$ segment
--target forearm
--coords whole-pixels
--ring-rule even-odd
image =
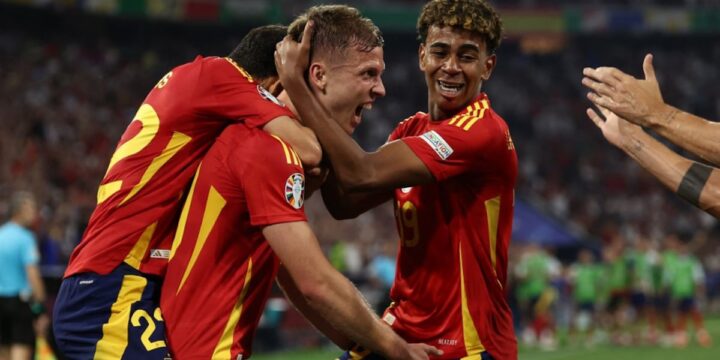
[[[343,190],[339,184],[333,172],[331,172],[321,188],[323,200],[326,207],[332,216],[338,220],[351,219],[387,201],[392,198],[392,191],[386,190],[349,193]]]
[[[337,329],[346,337],[366,348],[392,359],[404,357],[401,354],[404,348],[404,342],[391,328],[380,321],[371,310],[360,293],[346,278],[335,272],[330,277],[324,290],[310,297],[306,296],[308,305],[316,312],[323,315],[327,321],[333,328]]]
[[[712,122],[705,119],[683,111],[666,104],[660,111],[650,117],[649,122],[651,128],[659,134],[675,144],[709,162],[720,167],[720,123]]]
[[[321,332],[340,348],[344,350],[348,350],[354,345],[353,341],[346,337],[326,321],[323,315],[312,308],[301,293],[285,268],[280,267],[277,277],[278,283],[286,296],[291,302],[303,315],[310,322]]]
[[[394,352],[407,352],[410,348],[389,327],[381,323],[368,307],[361,296],[351,283],[336,270],[331,265],[324,256],[314,235],[306,222],[292,222],[269,225],[264,228],[262,233],[292,278],[307,305],[314,313],[321,314],[330,326],[336,329],[345,337],[367,348],[385,355],[389,358],[403,358]]]
[[[629,136],[622,147],[624,151],[648,171],[656,177],[668,188],[672,190],[692,204],[706,211],[712,215],[720,218],[720,176],[717,169],[692,161],[677,154],[659,142],[643,131],[638,131]]]
[[[46,295],[41,275],[39,269],[36,265],[31,265],[26,267],[27,276],[32,290],[32,296],[34,301],[39,303],[43,303],[46,299]]]

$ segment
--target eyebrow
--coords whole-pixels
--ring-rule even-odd
[[[480,52],[480,49],[478,45],[471,43],[465,43],[461,45],[460,44],[459,50],[462,51],[473,51]],[[435,42],[429,45],[430,48],[440,48],[445,49],[450,48],[450,45],[446,43],[442,42]]]

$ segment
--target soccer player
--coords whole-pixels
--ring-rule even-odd
[[[592,252],[587,249],[582,249],[579,254],[578,258],[578,262],[572,265],[570,276],[573,286],[573,296],[575,303],[575,328],[584,339],[586,345],[592,345],[592,337],[598,318],[596,315],[596,305],[603,274],[599,266],[595,264]]]
[[[510,311],[505,295],[507,272],[507,249],[510,238],[517,165],[515,149],[506,122],[491,109],[489,99],[481,90],[482,81],[488,80],[497,60],[494,52],[501,40],[501,21],[492,7],[484,0],[434,0],[424,6],[418,22],[420,39],[419,62],[428,86],[428,113],[419,112],[400,123],[390,136],[388,143],[375,152],[366,154],[332,119],[333,109],[325,110],[303,79],[306,70],[310,75],[309,87],[317,88],[313,69],[317,67],[315,57],[309,58],[311,44],[323,41],[308,23],[295,23],[290,26],[290,34],[299,33],[296,27],[304,29],[300,44],[288,37],[279,46],[275,61],[283,83],[300,115],[315,132],[331,162],[334,174],[323,188],[323,197],[332,214],[339,218],[352,217],[393,197],[401,244],[396,279],[391,295],[393,302],[382,318],[407,341],[428,343],[443,350],[442,359],[474,358],[517,359],[517,348]],[[380,52],[382,48],[351,47],[365,57]],[[358,358],[377,356],[357,351],[344,357]],[[368,91],[362,98],[370,102],[375,97]],[[368,82],[375,73],[374,69],[368,76]]]
[[[428,346],[414,345],[410,347],[372,313],[352,284],[330,265],[306,221],[303,204],[305,185],[303,170],[292,147],[279,139],[243,125],[234,125],[227,128],[210,150],[200,166],[184,208],[172,249],[161,298],[161,307],[166,320],[167,338],[174,359],[237,359],[251,356],[252,338],[279,266],[278,281],[290,299],[308,319],[342,347],[349,348],[346,338],[373,349],[392,359],[427,359],[426,351],[435,350]],[[378,71],[376,81],[362,82],[363,73],[354,71],[359,58],[352,53],[328,51],[329,47],[318,43],[314,53],[322,62],[323,83],[331,94],[321,100],[326,107],[346,109],[339,125],[351,132],[355,121],[356,91],[383,93]],[[311,10],[319,22],[333,27],[326,39],[334,43],[353,43],[359,46],[376,47],[383,43],[379,30],[355,9],[345,6],[323,6]],[[379,63],[375,56],[359,60],[363,65]]]
[[[200,161],[215,139],[229,123],[244,123],[247,127],[260,128],[278,134],[296,147],[303,161],[318,163],[319,147],[308,133],[295,123],[292,113],[278,102],[270,91],[279,92],[277,73],[261,65],[273,61],[274,44],[287,32],[283,26],[270,26],[252,30],[228,57],[198,57],[193,62],[178,66],[164,76],[150,92],[122,137],[98,190],[97,203],[81,242],[73,253],[58,295],[54,313],[54,328],[58,346],[69,359],[162,359],[167,353],[164,338],[164,324],[158,307],[161,279],[164,274],[179,213],[181,200]]]
[[[688,342],[687,330],[686,325],[688,317],[691,317],[695,325],[696,339],[701,346],[708,347],[711,345],[711,337],[703,325],[703,319],[697,305],[697,299],[704,292],[705,278],[705,274],[701,264],[697,258],[690,253],[686,242],[679,242],[679,253],[673,263],[667,268],[666,281],[669,285],[671,298],[673,303],[677,308],[677,325],[675,337],[675,344],[679,347],[683,347],[687,346]]]
[[[612,67],[584,68],[582,84],[593,90],[587,96],[599,109],[603,117],[592,109],[587,109],[587,115],[601,130],[605,138],[612,144],[621,149],[670,189],[690,203],[720,219],[720,179],[716,166],[720,166],[720,148],[717,141],[720,129],[716,123],[682,111],[665,103],[661,94],[652,61],[653,57],[648,54],[645,58],[643,64],[645,79],[637,79]],[[650,128],[658,134],[715,166],[709,166],[680,155],[649,135],[640,126]]]

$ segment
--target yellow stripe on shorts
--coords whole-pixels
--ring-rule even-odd
[[[111,308],[111,314],[108,320],[102,327],[103,333],[103,337],[98,341],[94,356],[94,360],[102,360],[117,359],[121,358],[128,344],[128,326],[132,304],[140,300],[143,292],[147,284],[147,278],[135,275],[125,275],[117,298]]]

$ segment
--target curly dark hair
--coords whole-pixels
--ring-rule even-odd
[[[472,32],[480,34],[484,39],[486,44],[488,54],[492,54],[500,44],[502,36],[503,29],[501,20],[494,8],[485,0],[432,0],[423,7],[422,11],[417,23],[418,38],[423,44],[426,40],[429,28],[434,24],[441,27],[448,26],[458,29],[468,30]]]
[[[371,51],[377,47],[383,47],[384,41],[379,29],[370,19],[363,17],[359,10],[346,5],[318,5],[310,8],[304,13],[299,16],[289,25],[288,33],[295,41],[300,41],[306,24],[311,19],[314,23],[314,32],[311,49],[313,54],[327,57],[331,59],[335,56],[343,56],[345,50],[352,47],[356,47],[363,51]]]

